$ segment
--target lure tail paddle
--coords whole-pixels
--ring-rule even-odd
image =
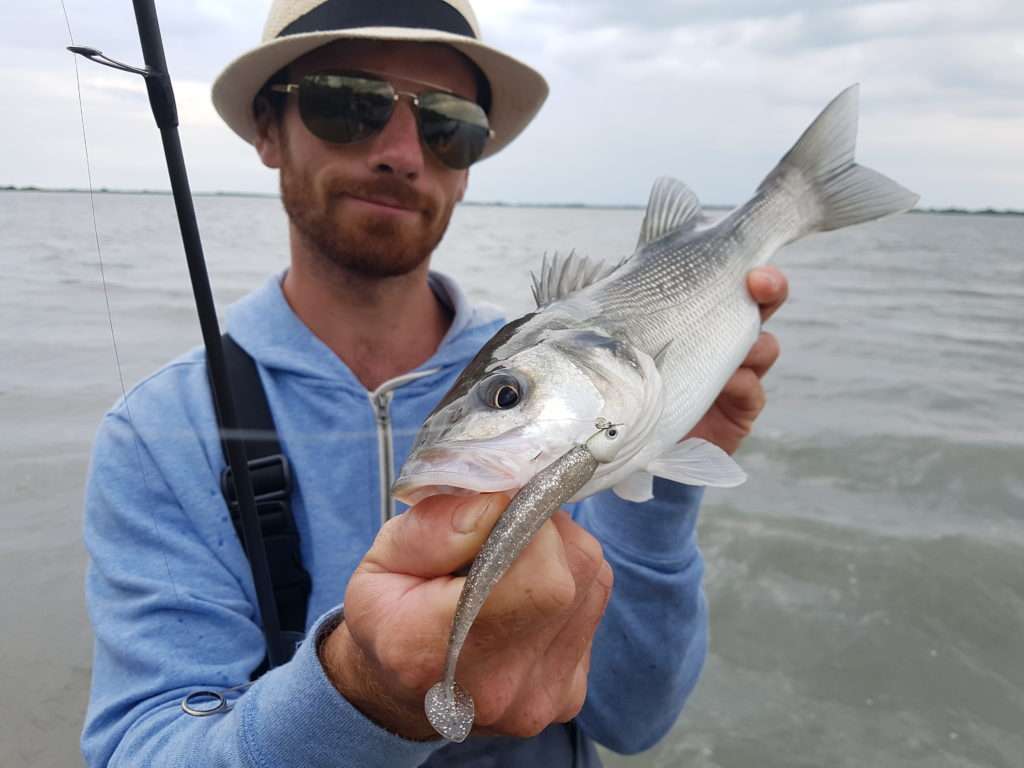
[[[473,698],[464,688],[454,681],[450,683],[443,680],[430,687],[426,695],[424,705],[428,721],[438,734],[452,742],[461,742],[466,739],[474,723],[475,717],[475,704]]]

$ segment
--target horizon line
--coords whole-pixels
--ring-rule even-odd
[[[543,202],[486,201],[478,200],[464,200],[460,205],[487,207],[598,209],[645,210],[645,204],[623,203]],[[43,187],[32,185],[0,185],[0,192],[32,192],[78,194],[153,195],[170,196],[174,193],[169,189],[132,189],[103,187],[96,189],[73,187]],[[1024,209],[986,207],[982,208],[971,208],[959,206],[944,206],[940,207],[916,207],[908,213],[941,213],[1024,216]],[[217,190],[213,191],[191,191],[193,197],[223,197],[280,199],[280,194],[274,193]],[[729,204],[703,204],[703,208],[710,210],[732,210],[736,206]]]

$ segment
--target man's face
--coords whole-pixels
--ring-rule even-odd
[[[295,234],[318,255],[346,269],[368,277],[390,277],[406,274],[427,260],[446,230],[453,209],[464,193],[469,172],[445,167],[421,142],[410,100],[402,97],[387,125],[380,132],[360,142],[342,145],[323,141],[309,132],[300,119],[296,96],[289,96],[281,121],[264,120],[257,146],[265,165],[279,169],[282,198]],[[476,82],[470,64],[450,48],[417,44],[350,41],[322,48],[295,62],[289,69],[289,82],[297,82],[304,74],[330,69],[362,70],[382,74],[400,91],[418,92],[424,88],[411,80],[431,83],[472,100],[476,95]]]

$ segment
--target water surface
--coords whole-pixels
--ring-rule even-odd
[[[700,522],[711,614],[711,652],[700,686],[669,738],[643,756],[606,758],[610,766],[696,766],[702,768],[849,766],[1020,768],[1024,763],[1024,355],[1024,217],[910,215],[811,238],[786,249],[777,261],[791,279],[791,299],[769,326],[782,340],[783,356],[767,380],[769,406],[737,458],[751,476],[746,486],[709,493]],[[95,198],[110,305],[108,316],[87,194],[0,194],[0,265],[5,276],[0,304],[0,486],[8,491],[0,526],[0,567],[5,635],[0,651],[4,692],[0,705],[0,763],[7,767],[76,765],[78,733],[87,695],[91,638],[82,603],[81,497],[90,440],[103,412],[122,392],[110,337],[112,319],[124,378],[129,385],[200,340],[171,198],[101,194]],[[529,270],[537,268],[542,254],[573,249],[609,259],[631,252],[643,213],[636,210],[538,209],[465,206],[458,210],[434,265],[458,278],[471,296],[518,314],[530,309]],[[198,198],[197,207],[218,306],[224,307],[286,264],[286,226],[277,199]]]

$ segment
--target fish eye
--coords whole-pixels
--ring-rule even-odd
[[[517,406],[523,400],[523,388],[517,378],[507,373],[500,373],[485,380],[480,390],[481,399],[487,407],[497,410],[508,410]]]
[[[606,431],[607,437],[614,440],[618,435],[618,429],[614,427],[609,427]]]
[[[519,400],[519,393],[516,387],[509,384],[503,384],[495,393],[493,405],[499,409],[506,409],[511,408],[518,404]]]

